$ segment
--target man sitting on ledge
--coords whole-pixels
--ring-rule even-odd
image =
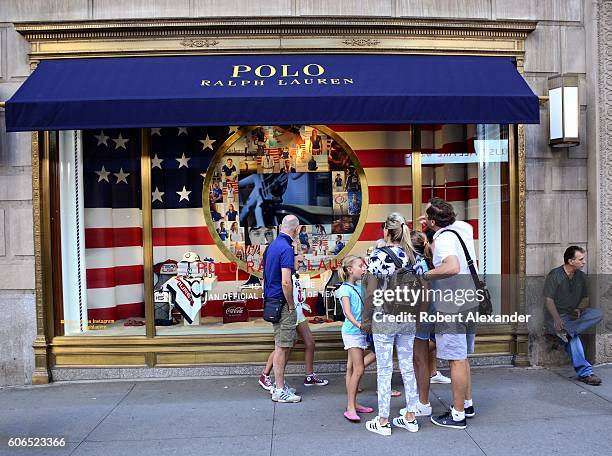
[[[589,307],[588,291],[586,275],[582,270],[585,264],[585,250],[577,246],[569,246],[564,253],[564,264],[551,270],[547,276],[544,286],[545,303],[549,318],[547,318],[546,326],[565,342],[565,349],[569,356],[579,380],[587,384],[597,386],[601,384],[601,379],[593,374],[592,366],[586,359],[580,335],[596,325],[602,320],[602,312],[598,309]]]

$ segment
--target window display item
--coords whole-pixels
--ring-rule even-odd
[[[206,258],[202,261],[197,253],[192,252],[188,252],[183,255],[181,260],[177,265],[177,276],[171,278],[162,285],[162,292],[168,293],[169,303],[181,313],[188,325],[199,324],[199,313],[201,309],[207,302],[207,292],[211,289],[214,282],[214,277],[210,266],[212,259]]]
[[[223,323],[245,322],[249,322],[249,310],[248,312],[246,301],[242,300],[236,301],[225,301],[223,304]]]

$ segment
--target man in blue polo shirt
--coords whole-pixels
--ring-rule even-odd
[[[272,394],[272,400],[276,402],[299,402],[302,398],[286,387],[284,380],[284,373],[290,351],[294,344],[297,337],[297,316],[293,299],[293,288],[292,275],[295,265],[294,252],[292,244],[298,232],[299,226],[299,220],[293,215],[287,215],[283,219],[279,229],[279,234],[268,247],[265,253],[263,273],[264,283],[264,298],[269,299],[280,299],[284,300],[280,321],[273,324],[274,330],[275,348],[273,366],[276,384]]]

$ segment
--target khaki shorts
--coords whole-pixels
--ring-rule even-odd
[[[275,346],[282,348],[292,348],[297,338],[297,314],[295,310],[293,312],[289,312],[287,303],[285,303],[282,308],[280,321],[273,324],[274,334]]]

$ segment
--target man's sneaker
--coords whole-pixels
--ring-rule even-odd
[[[324,379],[318,378],[316,374],[313,373],[313,374],[306,376],[303,383],[305,387],[314,386],[325,386],[329,384],[328,380]]]
[[[419,426],[417,420],[415,419],[412,421],[408,421],[403,417],[405,416],[401,416],[397,417],[392,420],[394,426],[403,428],[409,431],[410,432],[416,432],[419,430]]]
[[[432,408],[430,404],[423,404],[419,402],[417,402],[417,409],[416,416],[430,416],[432,413]],[[406,408],[402,408],[400,411],[400,415],[403,416],[406,414],[407,410]]]
[[[285,388],[291,393],[294,394],[296,393],[296,389],[292,387],[285,381],[284,386],[285,384]],[[276,388],[276,385],[274,384],[270,390],[269,389],[270,394],[274,394],[273,393]]]
[[[377,416],[371,420],[366,422],[366,430],[385,436],[391,436],[391,425],[389,421],[386,425],[380,425],[380,420],[379,416]]]
[[[433,384],[448,384],[452,383],[450,378],[443,375],[440,371],[436,371],[436,373],[434,376],[430,377],[430,383]]]
[[[464,408],[465,417],[468,418],[473,418],[475,415],[475,410],[473,406],[469,406]]]
[[[459,429],[466,429],[466,419],[459,421],[455,421],[452,416],[452,412],[450,411],[442,415],[436,417],[432,416],[431,418],[431,422],[436,425],[443,427]]]
[[[271,392],[274,387],[271,377],[266,375],[262,373],[258,381],[259,385],[264,389],[270,392]]]
[[[602,381],[599,377],[594,374],[590,374],[592,375],[582,377],[578,377],[578,380],[586,384],[594,386],[598,386],[601,385]]]
[[[301,396],[296,395],[296,394],[291,392],[290,390],[285,387],[284,389],[277,389],[275,388],[272,394],[272,401],[282,403],[296,403],[301,401]]]

